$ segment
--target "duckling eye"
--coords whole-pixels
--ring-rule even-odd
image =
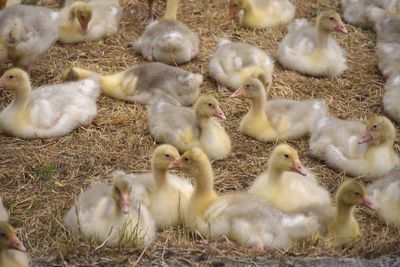
[[[0,232],[0,237],[5,238],[6,236],[6,235],[4,232]]]
[[[170,158],[170,155],[169,154],[165,154],[166,159],[167,158]]]
[[[328,18],[332,21],[336,20],[332,17]]]
[[[190,160],[186,157],[185,157],[182,159],[186,162],[188,162]]]
[[[119,188],[117,186],[115,189],[118,194],[120,194],[121,193]]]
[[[13,75],[9,75],[8,78],[9,79],[13,79],[15,77]]]
[[[361,194],[358,192],[354,192],[355,195],[359,196]]]
[[[246,88],[250,88],[250,85],[248,84],[246,84]]]
[[[208,106],[211,107],[213,106],[212,103],[208,103]]]
[[[286,158],[289,158],[289,155],[288,154],[284,154],[285,159]]]
[[[375,129],[378,128],[378,125],[373,125],[374,130]]]

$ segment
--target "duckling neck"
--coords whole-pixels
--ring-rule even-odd
[[[337,210],[336,221],[341,223],[342,224],[351,220],[351,219],[354,215],[353,214],[354,206],[350,206],[345,204],[341,202],[340,201],[337,205]]]
[[[205,117],[198,114],[196,114],[196,120],[201,130],[205,130],[209,128],[210,120],[210,118],[209,117]]]
[[[247,13],[251,13],[249,14],[255,13],[255,6],[253,2],[253,0],[244,0],[243,3],[243,10]]]
[[[252,103],[250,110],[250,113],[259,114],[263,114],[265,115],[266,97],[266,95],[264,91],[260,97],[251,99]]]
[[[24,83],[22,86],[15,91],[15,97],[13,102],[13,106],[18,109],[25,109],[29,101],[29,99],[31,92],[31,85],[28,83]]]
[[[198,195],[216,195],[215,191],[213,187],[213,181],[214,177],[212,169],[210,164],[207,165],[209,166],[204,166],[198,170],[197,171],[195,175],[196,179],[195,194]]]
[[[275,183],[279,181],[282,176],[284,172],[284,171],[273,164],[270,163],[269,165],[268,174],[268,181]]]
[[[168,169],[166,168],[158,168],[153,165],[153,172],[155,184],[156,188],[162,188],[163,186],[166,182],[166,178],[168,171]]]
[[[318,44],[318,48],[323,49],[325,49],[327,47],[330,34],[330,32],[321,28],[319,24],[317,24],[317,34]]]
[[[165,14],[163,18],[163,19],[168,20],[176,20],[177,16],[178,5],[179,5],[180,0],[167,0],[167,5]]]

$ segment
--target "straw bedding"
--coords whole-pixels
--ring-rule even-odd
[[[138,104],[128,104],[101,95],[98,103],[99,109],[95,123],[88,128],[81,128],[62,138],[27,141],[0,135],[0,193],[11,212],[11,222],[16,228],[34,261],[34,266],[102,266],[159,265],[165,263],[176,265],[187,265],[220,264],[226,261],[251,264],[252,257],[248,252],[232,243],[201,240],[183,229],[169,230],[159,233],[155,242],[145,250],[139,249],[108,248],[70,235],[62,225],[63,216],[80,192],[93,182],[108,180],[112,170],[121,169],[130,172],[143,172],[150,169],[150,157],[156,145],[148,133],[146,107]],[[324,98],[329,105],[331,113],[341,118],[364,120],[373,114],[383,114],[382,97],[384,81],[379,72],[375,52],[375,33],[350,26],[349,34],[335,34],[340,44],[347,50],[349,69],[339,78],[326,79],[307,77],[284,69],[276,63],[274,83],[268,98],[286,97],[296,99]],[[83,67],[103,73],[112,73],[145,62],[126,46],[145,29],[141,22],[147,15],[147,2],[143,0],[121,0],[125,13],[118,34],[99,41],[70,45],[55,44],[34,67],[31,77],[34,86],[60,82],[63,70],[71,65]],[[206,76],[208,63],[215,50],[218,38],[225,37],[248,42],[268,51],[274,56],[279,42],[285,34],[285,26],[257,31],[243,29],[227,18],[227,1],[217,0],[183,0],[180,7],[178,17],[201,36],[200,54],[197,60],[181,67],[188,70],[201,73]],[[232,140],[233,148],[231,155],[226,159],[213,162],[216,189],[220,192],[246,189],[257,175],[263,171],[275,144],[264,144],[239,134],[237,129],[241,118],[247,111],[249,103],[216,92],[216,84],[207,78],[201,87],[202,93],[210,93],[217,97],[228,119],[224,124]],[[314,243],[308,242],[286,251],[267,250],[264,258],[345,256],[373,258],[388,254],[398,254],[400,246],[398,230],[388,227],[374,213],[359,209],[356,214],[364,236],[344,249],[335,249],[330,246],[329,238],[323,238]],[[328,169],[323,163],[310,158],[307,139],[288,142],[298,150],[303,164],[313,170],[322,184],[333,194],[345,177],[342,173]],[[312,19],[324,8],[340,9],[338,1],[328,0],[294,0],[297,10],[297,16]],[[12,95],[0,91],[0,109],[11,101]],[[54,8],[58,6],[55,0],[43,0],[38,3]],[[157,1],[156,10],[164,10],[164,1]],[[400,146],[395,143],[397,152]]]

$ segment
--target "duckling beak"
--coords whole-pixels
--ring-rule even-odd
[[[366,131],[362,138],[359,140],[359,144],[367,143],[368,142],[373,140],[373,137],[371,132],[370,131]]]
[[[360,205],[362,206],[370,209],[373,210],[375,209],[372,202],[368,197],[364,197]]]
[[[177,158],[169,165],[169,169],[176,169],[180,168],[180,165],[181,161],[179,156],[178,158]]]
[[[229,7],[228,12],[228,17],[229,19],[233,19],[237,12],[237,10],[235,8],[231,7]]]
[[[81,22],[81,26],[83,34],[84,33],[86,33],[88,29],[88,22],[84,21],[86,22]]]
[[[121,194],[120,201],[119,200],[120,207],[122,211],[124,214],[128,214],[129,213],[130,205],[130,198],[129,194]]]
[[[338,20],[336,24],[336,29],[341,32],[344,33],[348,33],[348,31],[344,24],[341,20]]]
[[[304,167],[300,161],[300,159],[299,161],[298,159],[293,161],[292,170],[304,176],[307,176],[307,173]]]
[[[238,89],[229,97],[233,98],[237,98],[244,97],[245,95],[245,91],[243,86],[240,86],[242,87],[238,87],[240,88]]]
[[[9,249],[12,249],[17,250],[23,252],[27,251],[26,250],[26,249],[23,244],[17,237],[15,234],[14,236],[10,237],[9,241],[10,241]]]
[[[222,120],[226,120],[226,117],[224,113],[221,108],[217,107],[214,111],[213,116],[214,116]]]

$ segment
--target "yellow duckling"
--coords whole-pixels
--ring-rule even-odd
[[[282,210],[286,212],[297,212],[305,210],[307,207],[316,206],[324,207],[324,211],[323,216],[328,217],[333,216],[333,210],[331,206],[330,195],[326,189],[319,185],[315,175],[308,170],[306,170],[300,161],[297,151],[291,146],[282,143],[275,148],[269,160],[267,172],[259,176],[250,187],[248,191],[264,198],[270,203]]]
[[[167,8],[164,17],[160,20],[149,24],[142,35],[135,41],[131,45],[134,51],[141,54],[147,61],[156,61],[171,65],[182,64],[188,62],[197,57],[199,50],[199,38],[198,34],[192,31],[183,23],[177,20],[177,11],[180,0],[167,0]]]
[[[368,208],[373,209],[373,205],[370,201],[367,196],[366,190],[362,184],[353,180],[348,180],[343,183],[339,188],[336,194],[336,207],[337,209],[336,214],[332,222],[328,228],[330,233],[334,239],[334,245],[339,246],[351,242],[361,235],[358,223],[354,215],[354,207],[359,205],[364,206]]]
[[[266,100],[266,91],[262,83],[258,79],[250,78],[230,97],[245,97],[250,99],[252,103],[249,112],[242,118],[239,128],[239,132],[263,142],[272,142],[277,140],[294,139],[310,134],[313,130],[315,125],[318,120],[327,115],[327,104],[322,100],[297,101],[286,99]]]
[[[233,42],[227,39],[221,38],[218,43],[218,47],[209,64],[209,74],[218,84],[218,91],[225,92],[237,90],[249,77],[255,77],[263,81],[268,90],[272,84],[272,76],[274,65],[274,63],[270,55],[266,52],[253,45],[243,42]]]
[[[113,98],[131,102],[136,102],[147,105],[156,102],[165,101],[178,106],[188,106],[193,104],[201,93],[199,88],[203,81],[203,75],[192,73],[183,69],[166,65],[161,63],[148,63],[131,67],[124,71],[109,75],[102,75],[83,69],[75,67],[67,69],[64,73],[64,79],[69,80],[85,79],[99,76],[100,84],[103,93]]]
[[[324,160],[330,167],[344,171],[347,175],[354,176],[363,176],[370,179],[375,179],[386,174],[400,163],[397,153],[394,151],[393,146],[396,136],[396,132],[394,126],[390,120],[383,116],[375,116],[369,119],[366,126],[362,123],[357,121],[347,121],[334,118],[324,119],[320,121],[318,127],[311,136],[310,141],[310,148],[312,156],[318,159]]]
[[[6,222],[0,222],[0,266],[5,267],[29,267],[29,256],[25,253],[26,249],[23,244],[18,238],[13,227]]]
[[[65,216],[64,221],[64,225],[75,233],[82,233],[88,239],[95,238],[99,243],[107,242],[108,245],[113,246],[121,245],[128,246],[146,246],[155,238],[155,227],[154,222],[146,207],[135,201],[137,200],[131,198],[132,186],[130,180],[119,173],[115,173],[113,185],[98,183],[91,186],[87,190],[80,194],[75,205],[72,206]]]
[[[286,0],[230,0],[229,7],[229,16],[231,17],[238,16],[240,25],[245,27],[257,29],[261,29],[274,26],[281,24],[286,24],[293,20],[295,13],[295,7],[290,1]]]
[[[211,159],[219,159],[227,157],[231,149],[231,142],[229,137],[222,125],[212,117],[216,117],[222,120],[226,119],[225,115],[220,106],[218,101],[211,95],[202,95],[196,102],[194,106],[194,110],[186,107],[179,107],[163,102],[155,103],[151,106],[149,114],[149,125],[150,133],[158,142],[172,144],[181,152],[193,147],[201,147]]]
[[[107,36],[117,32],[119,23],[122,16],[122,9],[119,4],[119,0],[91,0],[89,1],[66,1],[65,6],[60,12],[59,35],[58,40],[63,43],[71,43],[80,42],[86,40],[97,40],[105,36]]]
[[[286,68],[297,71],[301,73],[313,76],[326,76],[328,77],[341,75],[347,68],[345,52],[331,35],[332,32],[337,30],[347,34],[347,30],[344,25],[339,14],[332,10],[328,10],[321,13],[318,17],[315,27],[309,24],[306,19],[298,19],[289,26],[288,33],[279,45],[277,53],[279,62]]]
[[[13,92],[15,97],[13,101],[4,109],[0,113],[0,133],[4,133],[9,135],[27,139],[31,138],[42,137],[44,138],[64,135],[70,132],[80,125],[87,126],[91,124],[97,112],[96,100],[100,93],[100,89],[95,81],[90,80],[43,86],[32,90],[30,80],[28,74],[24,71],[20,69],[10,69],[4,73],[0,80],[0,88],[4,88]]]
[[[318,226],[314,217],[310,217],[300,214],[286,214],[279,210],[269,205],[264,199],[246,192],[226,194],[219,196],[213,187],[213,181],[214,179],[212,167],[205,153],[200,148],[192,148],[184,153],[181,158],[181,166],[182,170],[195,178],[195,188],[189,203],[187,218],[187,225],[192,229],[198,231],[201,235],[213,238],[218,238],[227,237],[235,241],[242,246],[251,248],[252,250],[261,251],[266,247],[273,248],[287,248],[291,246],[294,240],[308,236],[317,230]]]
[[[133,185],[133,197],[144,204],[148,209],[158,228],[163,228],[176,225],[182,223],[186,214],[187,208],[193,189],[192,184],[187,180],[178,176],[168,173],[168,169],[178,167],[180,157],[179,153],[175,147],[168,145],[161,145],[153,152],[152,167],[152,173],[138,174],[130,174],[129,176]]]
[[[370,197],[378,214],[389,224],[400,228],[400,166],[398,166],[392,170],[392,171],[382,178],[376,181],[368,187],[368,194]]]

